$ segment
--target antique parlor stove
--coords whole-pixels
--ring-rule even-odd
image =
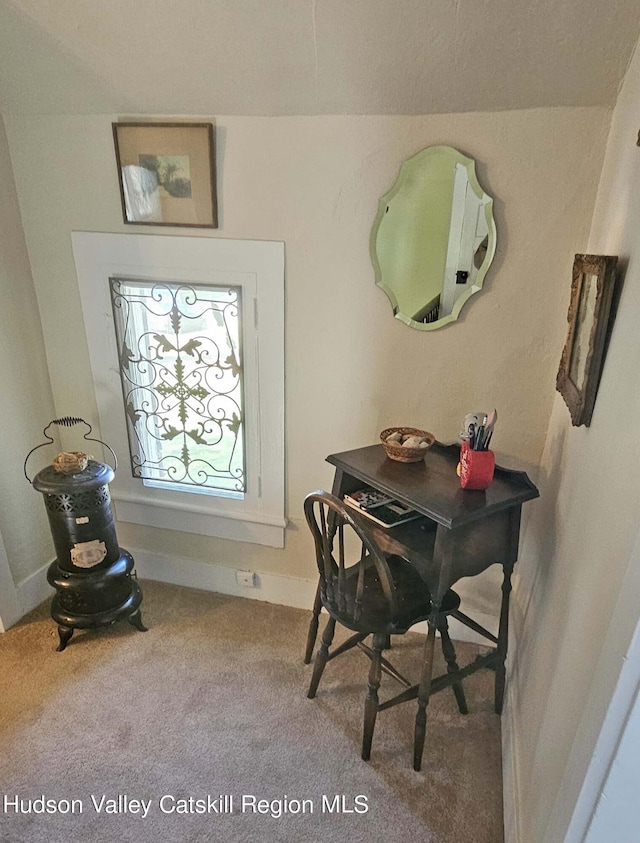
[[[147,631],[142,623],[140,611],[142,592],[135,576],[133,556],[118,545],[110,499],[109,484],[115,472],[109,465],[95,461],[82,452],[60,453],[53,464],[41,470],[32,481],[27,474],[27,462],[35,450],[53,443],[48,431],[53,424],[68,427],[83,423],[88,429],[83,439],[101,443],[110,451],[117,468],[117,459],[112,449],[100,440],[90,437],[92,427],[81,418],[65,417],[50,422],[42,433],[48,441],[33,448],[26,457],[24,465],[25,475],[35,489],[43,494],[57,557],[49,567],[47,577],[49,582],[56,590],[51,607],[51,616],[58,625],[60,642],[57,651],[64,650],[75,629],[95,628],[112,624],[125,618],[140,631]]]

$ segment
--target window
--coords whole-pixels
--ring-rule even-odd
[[[74,232],[72,237],[102,436],[116,450],[120,466],[111,490],[119,520],[279,546],[284,544],[284,442],[283,419],[284,389],[284,244],[212,238],[101,234]]]
[[[245,489],[245,453],[243,437],[243,384],[240,340],[241,310],[241,288],[204,286],[171,282],[149,282],[111,277],[110,285],[133,476],[142,478],[145,485],[161,484],[175,490],[228,495],[243,498]]]

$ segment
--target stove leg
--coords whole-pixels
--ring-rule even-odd
[[[129,623],[137,629],[143,633],[149,630],[143,625],[141,617],[141,612],[139,607],[135,612],[130,615],[128,619]]]
[[[60,641],[56,651],[61,652],[65,649],[74,632],[74,628],[67,627],[62,625],[58,625],[58,629],[59,637]]]

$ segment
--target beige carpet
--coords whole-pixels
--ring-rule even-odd
[[[492,674],[485,670],[464,681],[471,714],[459,716],[451,690],[435,695],[430,703],[424,771],[416,774],[411,767],[414,702],[379,714],[370,764],[359,760],[362,712],[368,661],[358,650],[329,663],[316,701],[305,698],[311,671],[301,661],[309,612],[152,582],[144,582],[143,618],[150,630],[143,634],[124,623],[102,630],[76,634],[65,652],[56,654],[57,632],[45,604],[0,638],[0,839],[9,843],[135,841],[142,843],[214,841],[419,841],[423,843],[499,843],[503,838],[499,718],[492,711]],[[411,676],[417,673],[423,637],[412,634],[394,640],[392,659]],[[220,810],[219,796],[233,795],[233,813],[163,813],[159,807],[178,808],[206,809],[209,795]],[[55,813],[16,813],[11,804],[17,798],[37,809],[43,795]],[[275,815],[286,799],[305,800],[306,813]],[[344,795],[344,808],[369,807],[366,813],[333,813],[321,808],[336,807],[334,795]],[[107,808],[125,807],[118,795],[150,804],[145,818],[143,805],[129,802],[129,813],[106,813]],[[460,643],[458,651],[461,664],[474,657],[478,647]],[[254,813],[261,805],[241,797],[269,800],[267,813]],[[381,696],[399,686],[384,676]],[[62,813],[66,801],[74,800],[75,813]]]

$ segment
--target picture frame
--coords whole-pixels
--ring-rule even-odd
[[[568,332],[556,380],[556,387],[566,402],[574,426],[590,425],[605,357],[607,338],[613,317],[612,303],[616,278],[617,256],[577,254],[574,259],[570,303],[568,313]]]
[[[217,210],[215,158],[213,127],[211,123],[167,122],[117,122],[112,125],[123,217],[125,224],[218,228]]]

